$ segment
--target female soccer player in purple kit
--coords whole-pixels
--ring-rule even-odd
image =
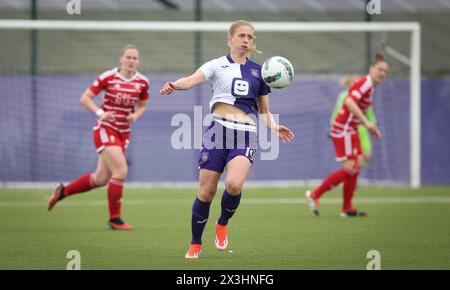
[[[209,216],[210,205],[216,193],[218,182],[223,171],[226,167],[225,190],[222,195],[221,206],[221,214],[216,225],[216,234],[215,245],[218,250],[226,250],[228,243],[227,224],[239,206],[243,185],[252,165],[257,147],[257,121],[259,116],[269,129],[276,134],[283,143],[291,142],[295,136],[291,130],[281,125],[277,125],[269,109],[269,97],[270,89],[263,81],[261,75],[261,66],[246,57],[256,49],[254,43],[254,27],[247,21],[240,20],[231,24],[228,32],[227,41],[230,50],[229,54],[207,62],[191,75],[172,82],[166,82],[159,93],[169,95],[176,90],[186,90],[198,85],[207,80],[211,83],[213,90],[213,95],[209,105],[214,118],[210,126],[205,132],[198,162],[200,170],[199,175],[199,191],[192,208],[192,238],[190,246],[184,258],[198,258],[201,252],[202,244],[202,234]]]

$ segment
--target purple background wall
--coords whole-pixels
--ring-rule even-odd
[[[91,75],[77,76],[39,76],[34,81],[30,76],[15,76],[0,77],[0,163],[0,181],[68,181],[86,172],[94,171],[97,156],[92,141],[92,128],[96,119],[79,104],[79,97],[95,77]],[[271,95],[271,111],[280,114],[281,122],[295,131],[297,138],[295,142],[286,145],[280,143],[280,154],[278,159],[273,161],[256,161],[249,178],[253,180],[281,180],[320,179],[339,165],[334,161],[334,153],[332,145],[326,134],[330,115],[340,89],[336,78],[329,77],[320,79],[299,79],[283,90],[274,90]],[[197,150],[173,150],[169,139],[176,128],[170,126],[172,115],[179,113],[193,114],[193,105],[203,105],[203,113],[207,114],[211,88],[209,84],[170,96],[159,96],[159,89],[164,81],[178,76],[149,76],[151,84],[149,108],[143,118],[133,127],[131,144],[127,156],[130,162],[129,181],[195,181],[197,177]],[[386,180],[409,183],[409,86],[405,80],[388,80],[377,89],[374,96],[374,106],[383,135],[382,141],[374,143],[374,159],[364,171],[363,176],[372,180]],[[448,126],[450,122],[450,79],[423,80],[422,89],[422,183],[450,183],[450,136]]]

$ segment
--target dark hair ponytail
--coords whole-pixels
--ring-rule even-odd
[[[379,62],[385,62],[385,59],[383,55],[379,53],[376,53],[373,60],[371,64],[372,66],[377,64]]]

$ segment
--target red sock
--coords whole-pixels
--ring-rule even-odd
[[[110,219],[119,218],[121,215],[122,193],[123,193],[124,181],[119,179],[111,178],[108,184],[108,199],[109,203]]]
[[[69,196],[74,194],[81,193],[88,191],[96,187],[96,186],[93,179],[93,174],[89,173],[82,176],[65,186],[64,190],[64,194],[65,196]]]
[[[338,185],[347,177],[348,173],[342,169],[340,169],[332,173],[323,181],[321,185],[312,192],[312,194],[315,198],[319,198],[327,191]]]
[[[359,174],[358,173],[354,175],[350,175],[344,180],[343,191],[343,206],[342,210],[345,211],[349,211],[353,210],[352,201],[353,196],[357,185],[357,182]]]

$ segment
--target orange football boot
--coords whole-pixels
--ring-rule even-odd
[[[185,254],[185,258],[190,259],[198,259],[200,255],[201,251],[202,244],[191,244],[189,248],[187,253]]]
[[[227,232],[227,226],[224,226],[217,223],[216,226],[216,232],[215,245],[218,250],[224,250],[226,249],[228,245]]]

